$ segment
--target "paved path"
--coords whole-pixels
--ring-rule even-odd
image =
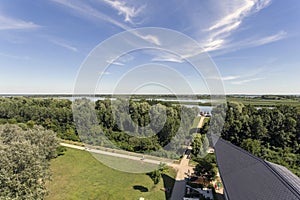
[[[189,171],[191,175],[194,171],[193,167],[189,166],[189,159],[187,159],[187,155],[184,155],[181,161],[177,172],[176,179],[177,180],[184,180],[187,176],[187,175]]]
[[[200,119],[199,122],[197,126],[197,128],[202,128],[204,121],[204,119],[207,117],[201,116],[200,115]]]
[[[143,156],[142,154],[139,156],[127,155],[118,153],[110,152],[107,151],[90,148],[83,147],[81,146],[64,143],[60,143],[61,146],[63,146],[75,149],[84,150],[85,150],[92,153],[107,155],[116,157],[129,159],[134,160],[141,161],[141,160]],[[160,163],[164,163],[169,166],[174,167],[172,168],[178,169],[178,164],[175,164],[171,162],[166,162],[152,159],[146,158],[142,160],[144,161],[143,162],[159,165]]]
[[[194,173],[194,168],[190,166],[189,165],[189,160],[187,157],[187,155],[184,155],[178,167],[175,184],[174,185],[171,197],[171,200],[181,200],[184,198],[186,186],[185,178],[188,176],[188,171],[190,175]],[[197,128],[202,128],[204,121],[205,117],[204,116],[200,116],[200,118]]]
[[[182,200],[185,194],[186,184],[185,179],[188,175],[188,171],[191,175],[194,171],[193,167],[189,166],[189,160],[187,157],[187,155],[184,155],[180,163],[177,173],[175,182],[172,193],[171,198],[171,200]]]

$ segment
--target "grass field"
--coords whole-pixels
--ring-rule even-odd
[[[49,191],[48,200],[83,199],[112,200],[134,200],[143,197],[147,200],[148,199],[158,200],[167,198],[165,193],[161,189],[165,187],[168,188],[172,188],[174,183],[175,171],[171,169],[169,173],[162,179],[159,184],[155,186],[149,176],[145,174],[133,174],[117,171],[102,164],[86,151],[76,150],[68,148],[65,154],[51,161],[52,179],[53,180],[46,184]]]
[[[297,109],[299,109],[300,111],[300,101],[298,100],[289,99],[275,100],[269,100],[258,98],[237,97],[236,97],[227,97],[228,102],[229,101],[233,101],[240,102],[246,105],[249,104],[250,104],[257,107],[270,107],[278,105],[289,105],[297,107]]]
[[[200,116],[198,116],[194,119],[193,124],[191,128],[194,129],[192,128],[196,129],[198,125],[200,120]]]
[[[158,169],[159,166],[154,164],[147,163],[142,161],[132,160],[124,158],[114,157],[115,156],[104,155],[93,153],[92,155],[98,160],[105,165],[121,171],[123,171],[131,173],[145,173],[153,171],[157,169]]]

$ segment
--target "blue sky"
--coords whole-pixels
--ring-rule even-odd
[[[158,27],[172,29],[185,34],[198,42],[201,47],[208,53],[218,69],[224,84],[225,92],[229,94],[234,93],[257,94],[267,93],[282,94],[300,94],[300,55],[300,1],[290,0],[283,1],[267,0],[212,0],[208,1],[196,0],[135,0],[122,1],[98,0],[51,0],[47,1],[21,0],[1,0],[0,8],[0,93],[72,93],[78,72],[82,63],[91,50],[98,44],[116,34],[136,28],[151,27]],[[138,52],[132,52],[113,61],[108,71],[103,74],[102,92],[109,92],[109,87],[119,80],[121,76],[133,67],[151,63],[155,65],[166,65],[176,69],[190,80],[192,84],[196,84],[197,92],[208,93],[204,80],[195,76],[192,70],[180,57],[164,52],[142,50]],[[150,38],[139,34],[140,38],[156,43],[159,47],[161,37],[152,33]],[[184,57],[195,50],[186,45],[173,43],[185,53]],[[139,78],[143,79],[143,76],[150,76],[146,73],[141,73]]]

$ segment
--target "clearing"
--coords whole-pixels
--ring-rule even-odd
[[[176,172],[170,168],[168,174],[163,176],[164,178],[155,186],[149,176],[145,174],[136,174],[121,172],[110,168],[104,165],[94,158],[90,153],[86,151],[67,148],[66,154],[51,161],[52,180],[46,184],[49,191],[49,194],[46,199],[53,200],[74,199],[112,199],[110,200],[119,199],[129,200],[142,198],[149,199],[162,200],[168,198],[171,193],[171,190],[166,193],[160,189],[165,188],[172,188],[174,183],[174,177],[176,176]]]

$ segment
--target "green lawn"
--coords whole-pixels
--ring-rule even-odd
[[[194,119],[193,124],[191,128],[195,128],[196,129],[198,125],[200,120],[200,116],[198,116]]]
[[[139,197],[143,197],[146,199],[153,199],[155,200],[166,199],[166,193],[160,190],[165,187],[173,187],[175,172],[170,170],[169,174],[162,179],[159,184],[155,186],[149,176],[145,174],[134,174],[117,171],[102,164],[86,151],[76,150],[68,148],[65,154],[51,161],[52,181],[47,184],[47,187],[49,191],[49,195],[46,199],[52,200],[90,199],[107,199],[111,200],[116,199],[121,200],[125,199],[132,200],[139,199]]]
[[[93,156],[105,165],[118,170],[131,173],[145,173],[153,171],[157,169],[158,169],[158,165],[148,163],[141,161],[131,160],[129,159],[116,157],[112,156],[104,155],[93,153]]]

